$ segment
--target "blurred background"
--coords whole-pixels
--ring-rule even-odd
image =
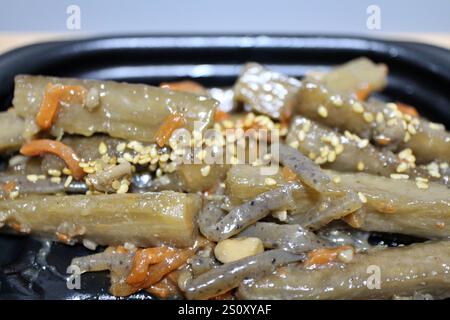
[[[130,0],[126,1],[112,0],[0,0],[0,52],[25,44],[52,39],[83,37],[91,35],[135,33],[159,34],[347,34],[421,41],[450,48],[450,0],[339,0],[276,0],[231,0],[223,1],[201,0]]]

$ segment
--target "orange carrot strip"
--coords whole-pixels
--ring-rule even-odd
[[[406,114],[416,117],[420,116],[417,110],[417,109],[412,106],[402,103],[396,102],[398,108],[402,113]]]
[[[203,94],[207,91],[206,90],[202,85],[196,82],[187,80],[182,81],[174,82],[169,82],[161,83],[159,87],[177,91],[187,92],[199,94]]]
[[[81,97],[81,101],[83,104],[86,94],[86,89],[81,86],[72,86],[54,85],[49,82],[46,87],[41,105],[39,110],[36,116],[36,122],[39,127],[44,130],[48,130],[52,125],[56,117],[59,107],[60,102],[70,102],[79,100]]]
[[[184,119],[181,115],[177,114],[172,114],[167,117],[158,129],[155,135],[155,139],[157,143],[160,147],[162,147],[167,143],[171,136],[174,131],[179,128],[183,127],[186,123]]]
[[[227,112],[217,109],[215,112],[214,117],[214,121],[216,122],[220,122],[228,119],[229,118],[229,114]]]
[[[347,246],[343,246],[335,248],[329,248],[317,249],[310,252],[306,261],[305,262],[305,267],[309,267],[315,265],[322,265],[336,260],[338,256],[341,252],[352,248],[351,246],[345,245]]]
[[[173,254],[169,254],[162,262],[152,265],[148,269],[147,278],[138,286],[141,288],[147,288],[156,283],[160,281],[164,276],[173,271],[177,269],[186,263],[187,259],[194,254],[194,250],[190,248],[191,249],[183,249],[177,250]]]
[[[368,97],[372,91],[372,89],[370,85],[366,85],[366,86],[359,88],[356,93],[356,96],[358,100],[365,101]]]
[[[71,148],[63,143],[59,141],[46,139],[42,139],[38,140],[34,140],[24,144],[20,149],[20,153],[26,156],[39,156],[45,153],[50,153],[55,155],[61,158],[65,162],[67,166],[70,170],[75,179],[82,179],[85,174],[83,170],[79,165],[79,158]]]
[[[16,187],[16,183],[13,181],[9,181],[5,183],[4,183],[2,187],[2,188],[5,192],[9,192],[13,191]]]
[[[150,264],[154,264],[162,262],[168,255],[173,253],[175,250],[167,247],[155,247],[153,248],[141,249],[137,250],[134,257],[131,271],[127,278],[127,283],[131,285],[137,285],[143,282],[147,278],[149,266]]]

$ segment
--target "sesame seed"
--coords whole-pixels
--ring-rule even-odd
[[[205,177],[209,175],[211,168],[211,167],[212,166],[209,165],[205,166],[200,169],[201,173],[202,176]]]
[[[357,145],[359,149],[360,148],[361,149],[367,147],[369,143],[369,140],[367,139],[363,139],[359,141],[358,141]]]
[[[129,189],[129,186],[127,184],[123,183],[121,183],[120,186],[116,192],[116,193],[120,194],[127,193]]]
[[[390,178],[397,180],[404,179],[406,180],[409,179],[409,175],[405,174],[398,174],[392,173],[394,174],[390,174]]]
[[[71,175],[72,174],[70,170],[71,169],[69,169],[66,167],[64,167],[62,171],[63,173],[63,174],[67,175]]]
[[[103,142],[102,141],[99,145],[98,150],[101,155],[105,155],[107,153],[108,149],[105,143]]]
[[[361,103],[357,102],[355,102],[352,104],[352,108],[354,112],[358,113],[362,113],[364,112],[364,108]]]
[[[116,147],[116,149],[118,152],[122,152],[124,151],[126,147],[126,143],[124,142],[119,143]]]
[[[90,174],[95,172],[94,168],[90,167],[86,167],[82,169],[84,170],[83,171],[86,173]]]
[[[384,122],[384,117],[383,113],[379,112],[378,112],[376,116],[376,119],[377,123],[381,123]]]
[[[403,140],[404,142],[408,142],[411,138],[411,134],[409,132],[405,132],[405,135]]]
[[[50,180],[52,183],[56,183],[57,184],[61,183],[61,177],[51,177]]]
[[[342,262],[346,263],[350,263],[353,259],[354,257],[354,253],[352,249],[342,250],[338,255],[338,259]]]
[[[309,152],[308,157],[313,160],[316,159],[317,155],[313,152]]]
[[[339,184],[341,182],[341,178],[338,176],[334,176],[332,180],[333,180],[334,183]]]
[[[323,164],[327,162],[327,158],[322,156],[320,156],[315,159],[315,163],[319,165]]]
[[[15,190],[16,191],[11,191],[9,194],[10,199],[14,200],[15,199],[19,196],[19,191]]]
[[[417,132],[415,127],[413,126],[415,125],[409,124],[408,127],[408,131],[411,135],[415,135]]]
[[[328,154],[327,160],[329,160],[327,161],[331,163],[334,162],[336,159],[336,152],[334,151],[330,151]]]
[[[391,118],[393,119],[389,119],[387,122],[387,125],[391,127],[396,125],[397,123],[397,119],[395,118]]]
[[[365,195],[361,192],[358,192],[358,196],[362,203],[367,203],[367,199]]]
[[[326,118],[328,115],[328,110],[322,105],[320,105],[318,109],[318,113],[321,117]]]
[[[330,99],[334,106],[339,107],[343,105],[343,101],[341,97],[337,95],[334,95],[330,97]]]
[[[335,151],[337,155],[341,154],[344,150],[344,146],[341,144],[339,144],[335,147]]]
[[[38,176],[34,174],[31,174],[26,176],[27,180],[34,183],[37,182],[38,178]]]
[[[272,214],[272,216],[280,221],[284,222],[285,221],[287,220],[287,211],[285,210],[277,210],[279,211],[274,211]]]
[[[119,189],[121,185],[120,181],[116,180],[115,179],[112,183],[112,187],[114,190],[118,190]]]
[[[429,125],[430,129],[437,130],[445,130],[445,127],[441,124],[436,123],[432,122],[430,122]]]
[[[66,180],[64,184],[65,189],[66,188],[69,187],[69,186],[71,183],[73,179],[73,177],[69,175]]]
[[[365,167],[364,163],[361,161],[360,160],[357,164],[357,170],[359,171],[363,171]]]
[[[397,166],[396,171],[396,172],[401,173],[406,172],[408,169],[408,165],[404,162],[402,162]]]
[[[160,162],[167,162],[169,159],[170,155],[168,154],[164,154],[160,156],[159,159]],[[205,151],[204,149],[203,151]]]
[[[264,180],[265,185],[272,186],[272,185],[276,185],[277,183],[275,179],[268,177]]]
[[[363,115],[364,120],[369,123],[372,123],[370,122],[374,121],[374,117],[372,113],[368,112],[364,112]]]
[[[61,175],[61,171],[56,169],[49,169],[48,172],[49,175],[55,177],[60,177]]]

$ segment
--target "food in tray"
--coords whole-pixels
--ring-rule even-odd
[[[82,245],[93,251],[91,255],[74,258],[71,263],[83,273],[106,270],[110,272],[110,294],[125,297],[142,290],[158,298],[217,299],[347,299],[450,298],[450,182],[450,134],[443,125],[424,119],[414,107],[398,102],[384,102],[370,96],[387,85],[387,67],[361,57],[327,72],[311,73],[298,80],[255,63],[246,63],[232,89],[208,88],[190,80],[162,83],[159,87],[105,81],[22,75],[16,76],[13,105],[0,114],[0,150],[8,163],[0,174],[0,225],[3,231],[58,241],[68,245]],[[412,236],[418,243],[395,248],[367,242],[372,231]]]

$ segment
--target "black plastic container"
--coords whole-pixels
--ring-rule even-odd
[[[450,50],[422,44],[351,37],[316,36],[122,36],[95,38],[80,40],[44,43],[20,48],[0,56],[0,105],[5,109],[11,105],[14,75],[23,73],[99,79],[107,79],[154,84],[179,79],[192,78],[207,86],[225,86],[233,84],[242,64],[251,61],[256,61],[267,65],[271,68],[296,77],[302,77],[306,71],[313,69],[324,69],[360,56],[366,56],[375,61],[386,63],[389,68],[389,85],[379,96],[387,100],[404,102],[416,106],[422,115],[450,127]],[[68,290],[63,277],[72,257],[89,254],[89,251],[80,246],[70,247],[55,243],[48,257],[48,264],[55,267],[57,272],[41,266],[36,255],[42,243],[27,237],[0,235],[0,298],[21,299],[106,299],[111,297],[106,293],[109,283],[106,273],[94,273],[82,275],[81,290]],[[388,243],[403,243],[411,240],[400,236],[376,235],[377,241],[385,239]],[[144,294],[139,294],[131,298],[150,298]],[[28,280],[34,276],[36,280],[32,283]]]

